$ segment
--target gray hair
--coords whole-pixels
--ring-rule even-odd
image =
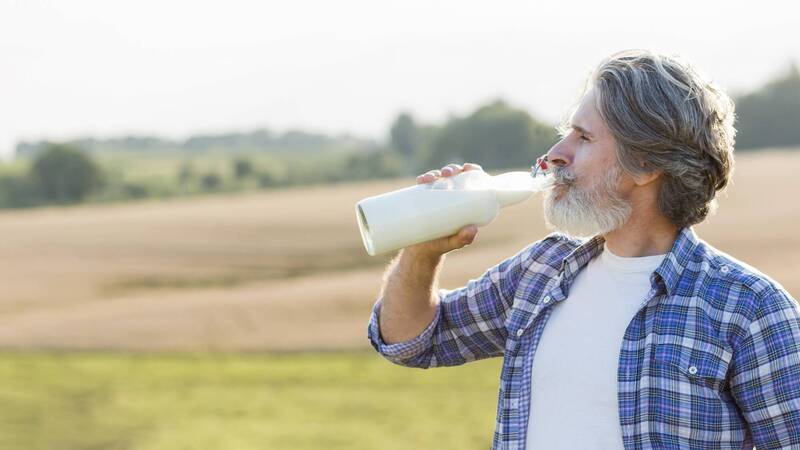
[[[715,193],[725,188],[732,174],[734,162],[733,153],[735,130],[733,126],[735,105],[723,91],[702,78],[692,66],[676,57],[661,55],[645,50],[629,50],[612,55],[599,65],[590,80],[596,91],[598,111],[618,143],[617,160],[625,171],[634,176],[660,171],[663,177],[657,201],[660,212],[677,226],[684,227],[702,222],[716,207]]]

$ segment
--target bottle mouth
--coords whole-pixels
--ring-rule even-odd
[[[545,154],[537,159],[535,164],[530,168],[532,169],[531,174],[534,177],[551,174],[553,172],[547,155]]]
[[[371,235],[368,220],[367,222],[366,216],[360,204],[356,205],[358,224],[363,243],[369,255],[374,256],[375,254],[374,244]]]
[[[546,154],[537,159],[535,164],[531,168],[531,177],[539,182],[538,186],[540,190],[552,189],[555,185],[555,179],[554,172]]]

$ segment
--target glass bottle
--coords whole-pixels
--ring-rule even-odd
[[[533,194],[552,186],[552,176],[547,169],[546,163],[541,157],[531,172],[515,171],[492,176],[481,170],[468,170],[451,177],[442,177],[431,183],[421,184],[362,199],[355,206],[357,220],[363,243],[369,255],[373,256],[390,252],[412,245],[455,234],[464,226],[471,224],[485,226],[494,220],[501,208],[521,202]]]

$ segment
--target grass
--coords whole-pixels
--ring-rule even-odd
[[[395,366],[372,352],[269,354],[226,353],[206,354],[54,353],[25,352],[0,354],[0,425],[0,446],[3,450],[86,449],[153,450],[340,449],[374,449],[439,448],[484,449],[490,446],[494,422],[500,359],[481,361],[456,368],[443,368],[426,371]]]

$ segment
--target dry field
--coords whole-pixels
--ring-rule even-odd
[[[368,257],[360,243],[352,205],[360,198],[409,185],[413,180],[388,181],[316,187],[236,196],[113,205],[0,212],[0,347],[9,348],[110,349],[147,350],[275,350],[367,348],[366,324],[388,257]],[[739,155],[734,184],[720,200],[719,212],[695,231],[709,243],[755,267],[784,285],[797,298],[800,293],[800,241],[796,229],[800,218],[800,182],[795,169],[800,166],[800,152],[775,152]],[[448,255],[441,286],[454,289],[548,232],[541,221],[541,201],[537,198],[504,210],[496,221],[482,230],[473,246]]]

